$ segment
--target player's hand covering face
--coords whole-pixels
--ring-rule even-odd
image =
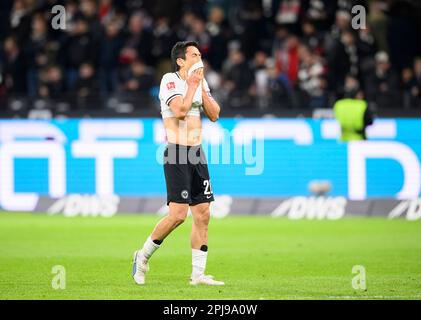
[[[191,85],[197,87],[203,79],[203,68],[200,68],[196,70],[192,72],[192,73],[186,80],[189,86]]]

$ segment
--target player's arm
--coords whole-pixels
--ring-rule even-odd
[[[203,80],[202,91],[203,110],[208,119],[213,122],[217,121],[219,118],[220,111],[220,107],[218,103],[214,100],[210,93],[210,90],[205,80]]]
[[[184,120],[192,104],[193,100],[194,94],[197,88],[198,87],[194,88],[192,86],[188,86],[188,89],[185,97],[181,96],[178,96],[172,99],[169,103],[169,105],[175,117],[180,120]]]
[[[193,101],[194,95],[200,83],[201,78],[200,73],[195,71],[187,80],[187,84],[188,88],[185,97],[181,96],[177,96],[172,99],[169,103],[169,105],[175,117],[180,120],[184,120],[186,116],[192,105]]]

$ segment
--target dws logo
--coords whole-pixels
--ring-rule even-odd
[[[94,217],[100,216],[101,217],[112,217],[117,213],[120,200],[119,196],[113,195],[105,196],[89,195],[85,195],[73,194],[75,195],[70,195],[56,201],[53,205],[49,207],[47,211],[49,215],[53,215],[61,213],[67,217],[72,217],[79,216],[85,217],[89,216]]]
[[[343,197],[295,197],[282,202],[271,214],[273,217],[286,216],[291,219],[323,219],[334,220],[341,219],[345,214],[345,208],[347,204],[347,199]]]
[[[405,215],[406,220],[413,221],[420,220],[421,218],[421,198],[405,201],[400,202],[389,214],[388,217],[390,219],[396,218],[402,216],[405,212],[406,210],[406,217]]]

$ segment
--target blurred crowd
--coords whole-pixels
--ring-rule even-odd
[[[420,1],[286,0],[172,0],[67,0],[2,0],[0,6],[0,107],[12,98],[23,97],[28,101],[60,102],[69,108],[111,108],[117,104],[137,109],[156,107],[159,82],[163,74],[171,71],[170,50],[175,42],[181,40],[194,40],[199,43],[206,67],[206,76],[214,94],[224,107],[261,109],[274,108],[324,108],[332,106],[335,100],[346,94],[346,82],[351,80],[373,107],[407,109],[421,107],[421,42],[418,37],[421,27]],[[50,9],[57,4],[64,5],[66,12],[65,30],[55,30],[51,24],[53,16]],[[367,10],[366,28],[351,28],[354,16],[351,8],[362,3]]]

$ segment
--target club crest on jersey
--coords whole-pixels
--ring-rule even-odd
[[[175,88],[175,82],[170,82],[166,84],[168,90],[176,89]]]

